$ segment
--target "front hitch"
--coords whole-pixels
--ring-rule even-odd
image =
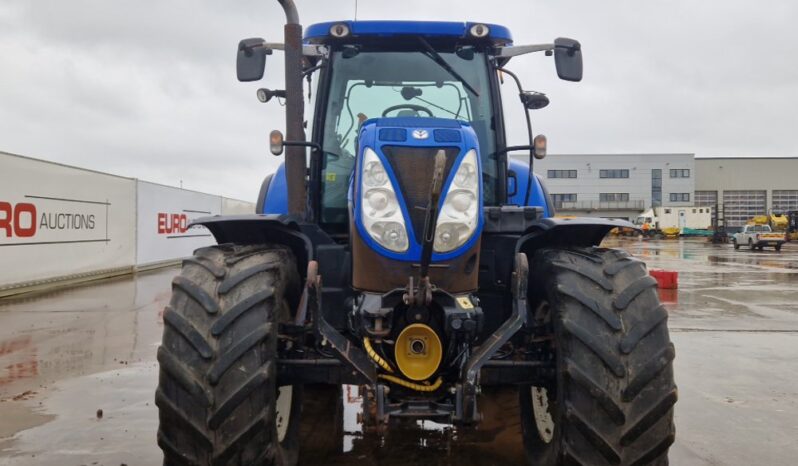
[[[321,306],[322,292],[322,277],[314,274],[314,280],[308,280],[305,291],[308,310],[312,313],[312,319],[315,329],[316,335],[328,343],[336,353],[339,359],[350,365],[356,371],[356,376],[370,384],[375,384],[377,380],[376,368],[365,352],[333,327],[324,317]],[[308,268],[310,273],[311,269],[317,270],[318,265],[312,260]]]
[[[515,267],[512,276],[512,285],[511,289],[513,298],[512,312],[509,318],[492,334],[485,340],[479,348],[468,360],[463,369],[461,385],[457,387],[457,406],[454,420],[465,423],[476,422],[479,417],[476,407],[476,397],[478,393],[477,379],[483,366],[509,339],[519,331],[526,321],[528,312],[527,303],[528,261],[525,253],[517,253],[515,257]]]

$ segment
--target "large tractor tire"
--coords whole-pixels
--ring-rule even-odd
[[[531,465],[668,465],[667,452],[674,439],[673,407],[677,399],[677,391],[673,378],[672,361],[675,355],[667,327],[667,312],[658,299],[655,280],[648,275],[644,264],[622,251],[593,248],[577,249],[553,249],[538,251],[533,258],[530,288],[535,320],[550,329],[551,340],[544,346],[555,362],[556,369],[549,382],[539,387],[522,387],[520,391],[521,416],[525,450]]]
[[[232,466],[255,465],[291,465],[297,462],[299,420],[302,398],[301,386],[276,387],[277,324],[292,317],[289,302],[296,294],[299,284],[295,261],[289,250],[278,246],[250,246],[220,245],[197,250],[193,258],[184,261],[181,273],[173,280],[171,301],[163,313],[164,327],[163,339],[156,355],[161,369],[155,398],[159,411],[158,444],[164,452],[164,465]]]

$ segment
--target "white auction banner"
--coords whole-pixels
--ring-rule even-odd
[[[147,182],[137,181],[138,212],[137,229],[137,251],[136,264],[140,266],[190,256],[195,249],[205,246],[215,244],[215,239],[205,227],[188,227],[192,220],[201,217],[221,214],[222,197]]]
[[[0,288],[20,284],[133,266],[135,259],[135,180],[0,152],[0,265]]]
[[[234,215],[251,214],[255,213],[255,204],[253,203],[230,198],[222,197],[222,215]]]

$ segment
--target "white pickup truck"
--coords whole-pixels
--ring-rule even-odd
[[[762,250],[766,246],[770,246],[774,247],[776,251],[780,251],[786,239],[784,234],[773,232],[769,225],[746,225],[742,231],[734,234],[733,239],[734,248],[738,249],[742,246],[746,245],[752,250],[757,249]]]

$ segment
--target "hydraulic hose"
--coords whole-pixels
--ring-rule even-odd
[[[433,392],[442,386],[443,380],[440,376],[433,384],[429,385],[414,383],[392,375],[384,374],[379,374],[378,378],[388,381],[409,389],[421,392]],[[386,360],[376,353],[372,346],[369,338],[365,337],[363,341],[364,347],[369,357],[373,359],[382,369],[390,373],[394,373],[393,369]]]
[[[438,389],[442,385],[443,381],[442,377],[438,377],[438,378],[433,384],[429,385],[425,385],[412,382],[405,380],[395,376],[384,374],[379,374],[378,378],[391,382],[406,388],[421,392],[432,392]]]
[[[364,347],[369,357],[373,359],[382,369],[390,373],[394,372],[393,368],[389,364],[389,363],[378,354],[375,351],[372,346],[369,338],[365,336],[364,341]]]

